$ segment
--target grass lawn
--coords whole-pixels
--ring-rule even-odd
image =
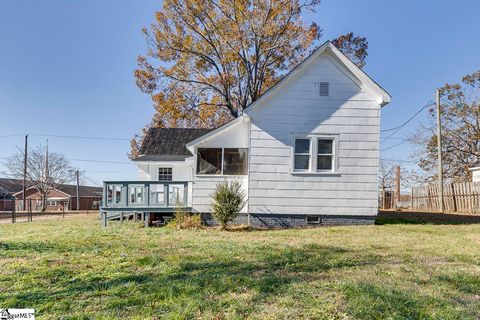
[[[447,225],[389,224],[361,227],[336,227],[301,230],[239,232],[223,232],[215,230],[174,231],[163,228],[143,228],[133,223],[118,224],[110,223],[109,228],[102,230],[99,222],[90,217],[77,217],[64,220],[0,225],[0,307],[35,307],[38,319],[182,319],[186,318],[219,319],[297,319],[476,319],[480,318],[480,225]]]

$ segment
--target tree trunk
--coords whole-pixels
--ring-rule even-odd
[[[47,199],[44,195],[41,200],[42,207],[41,208],[41,212],[45,212],[47,207]]]

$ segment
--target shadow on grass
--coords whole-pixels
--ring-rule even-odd
[[[382,217],[375,219],[375,224],[378,225],[388,225],[403,224],[407,224],[420,225],[429,224],[428,222],[416,220],[409,219],[393,218],[380,218]]]
[[[444,225],[478,224],[480,224],[480,215],[473,215],[451,214],[444,213],[422,212],[413,212],[391,211],[380,211],[375,222],[376,225],[397,224],[421,224]]]
[[[50,253],[56,251],[65,250],[65,247],[52,243],[41,242],[37,241],[27,242],[14,242],[0,241],[0,251],[3,251],[8,254],[13,252],[16,256],[20,253],[30,254],[33,253]]]
[[[466,310],[456,309],[454,304],[449,301],[433,297],[421,295],[414,291],[400,290],[384,285],[375,285],[368,283],[357,283],[348,285],[344,287],[344,294],[347,299],[347,312],[355,319],[433,319],[475,319],[475,314],[469,314]]]
[[[380,263],[377,256],[363,255],[333,246],[306,245],[302,247],[280,249],[266,246],[259,250],[255,250],[245,257],[230,257],[221,255],[213,260],[203,257],[198,261],[184,257],[176,263],[165,268],[164,262],[154,257],[138,259],[130,269],[131,275],[124,270],[117,276],[108,278],[104,275],[91,273],[79,276],[74,275],[63,278],[57,278],[58,282],[54,288],[48,289],[39,287],[29,292],[18,293],[7,300],[18,307],[35,306],[40,312],[56,307],[54,302],[58,300],[93,299],[100,296],[105,303],[99,307],[104,312],[119,314],[130,312],[136,308],[145,308],[148,300],[151,314],[185,317],[195,317],[200,313],[207,311],[213,314],[222,314],[226,308],[233,308],[233,313],[243,318],[255,312],[257,303],[272,301],[278,296],[284,294],[291,294],[291,285],[312,281],[326,276],[321,273],[329,270],[355,268]]]
[[[458,290],[468,294],[476,294],[476,295],[480,294],[480,277],[473,274],[461,273],[456,273],[452,274],[446,274],[438,276],[435,280],[439,282],[448,284]]]

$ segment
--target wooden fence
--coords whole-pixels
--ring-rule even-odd
[[[458,182],[444,185],[444,212],[455,212],[467,214],[480,214],[480,183],[466,182]],[[437,185],[424,185],[426,186],[417,187],[412,189],[411,204],[411,209],[430,211],[440,211],[440,187]]]

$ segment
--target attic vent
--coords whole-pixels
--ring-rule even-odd
[[[329,96],[329,83],[327,82],[320,82],[319,85],[319,95],[322,96]]]

